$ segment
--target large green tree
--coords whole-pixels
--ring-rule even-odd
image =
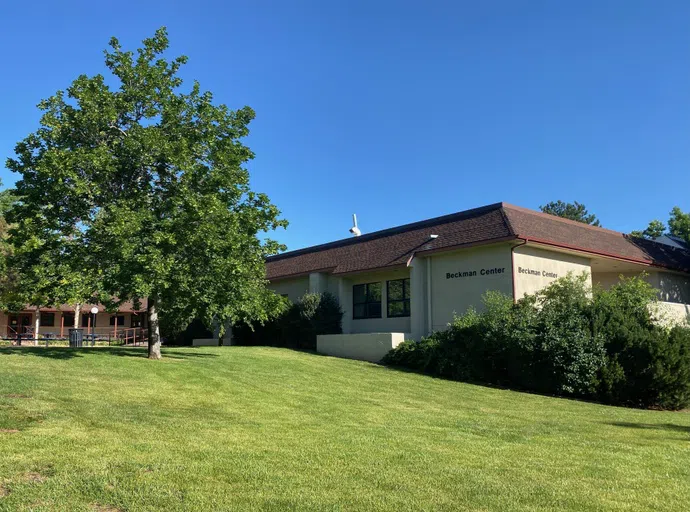
[[[11,245],[8,240],[9,234],[9,224],[6,217],[9,211],[16,202],[16,196],[13,189],[10,188],[0,191],[0,308],[7,310],[10,304],[5,299],[10,297],[10,291],[14,289],[14,285],[16,280],[11,274],[9,266],[9,261],[12,251]],[[0,180],[0,186],[3,184]]]
[[[266,320],[281,307],[280,297],[266,288],[264,257],[279,252],[283,247],[264,234],[287,224],[266,195],[251,191],[246,163],[255,155],[240,141],[249,134],[248,125],[255,115],[249,106],[236,110],[214,103],[211,93],[202,91],[197,81],[185,92],[178,72],[187,58],[165,59],[168,42],[166,30],[161,28],[134,53],[123,49],[114,37],[105,53],[105,63],[113,77],[81,75],[65,90],[40,103],[43,114],[40,128],[16,146],[17,158],[8,160],[8,167],[22,176],[16,187],[23,206],[16,211],[19,237],[26,224],[40,223],[40,240],[68,237],[90,257],[69,257],[71,269],[87,261],[96,268],[101,290],[120,301],[148,298],[149,334],[149,358],[160,358],[159,315],[172,315],[182,323],[198,317],[210,322]],[[50,284],[60,285],[53,276]]]
[[[590,214],[584,204],[582,204],[576,201],[573,203],[569,203],[558,200],[549,203],[545,205],[540,206],[540,210],[545,213],[587,224],[595,226],[600,226],[600,223],[595,214]]]

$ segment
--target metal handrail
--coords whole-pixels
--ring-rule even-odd
[[[116,328],[110,326],[93,328],[82,327],[84,333],[84,337],[90,340],[93,338],[100,341],[106,341],[110,344],[115,341],[125,345],[138,345],[148,343],[148,329],[137,327],[131,327],[127,328],[121,327]],[[33,327],[27,326],[17,326],[17,328],[6,324],[0,324],[0,339],[6,339],[15,340],[19,337],[23,340],[30,340],[34,339],[34,331]],[[49,327],[46,326],[39,330],[38,340],[65,340],[69,339],[69,329],[72,327],[66,327],[60,332],[61,328]],[[25,332],[18,332],[18,329],[22,330]]]

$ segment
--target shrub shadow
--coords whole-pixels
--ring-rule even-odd
[[[670,424],[672,423],[656,424],[639,423],[629,422],[607,422],[608,425],[628,428],[641,429],[662,430],[673,431],[690,434],[690,426],[682,425]]]

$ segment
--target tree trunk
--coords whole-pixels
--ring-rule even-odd
[[[82,305],[78,303],[78,304],[75,305],[74,320],[74,324],[73,326],[75,329],[80,327],[80,325],[81,309]]]
[[[34,325],[34,343],[37,347],[38,343],[38,339],[40,326],[40,308],[37,307],[36,311],[36,315]]]
[[[149,297],[148,302],[148,325],[149,331],[148,340],[148,359],[161,359],[161,345],[159,323],[157,303],[154,298]]]

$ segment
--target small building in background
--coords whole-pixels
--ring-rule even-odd
[[[42,308],[38,312],[36,307],[29,307],[17,312],[6,312],[0,313],[0,332],[3,338],[14,340],[19,336],[28,339],[35,339],[36,321],[38,317],[39,323],[38,339],[65,339],[68,335],[68,330],[75,325],[75,306],[63,305],[59,307],[48,307]],[[79,327],[84,328],[84,333],[103,340],[110,339],[132,339],[138,334],[142,339],[142,333],[146,328],[146,314],[147,302],[144,298],[137,309],[132,302],[126,302],[119,307],[117,313],[110,313],[106,311],[104,306],[100,304],[82,304],[78,323]],[[99,309],[95,315],[91,313],[93,308]]]

